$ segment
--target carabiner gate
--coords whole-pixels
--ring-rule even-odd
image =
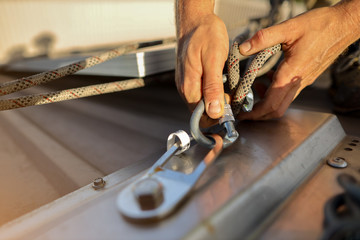
[[[203,98],[198,104],[193,113],[190,120],[190,130],[193,137],[199,144],[208,148],[211,149],[215,146],[215,140],[210,137],[204,135],[201,130],[199,125],[201,117],[205,110],[205,106]],[[225,100],[224,112],[224,116],[220,118],[219,123],[226,131],[223,141],[223,149],[229,146],[235,142],[239,136],[238,132],[236,130],[234,125],[235,119],[232,112],[231,107]]]

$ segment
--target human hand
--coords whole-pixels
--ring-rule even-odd
[[[252,38],[240,45],[239,49],[241,54],[246,55],[252,55],[268,47],[281,43],[284,54],[284,60],[281,62],[273,76],[271,85],[267,89],[263,99],[256,104],[251,112],[247,113],[241,113],[238,118],[241,119],[264,120],[281,117],[294,99],[305,87],[313,83],[316,79],[347,47],[359,37],[358,22],[348,14],[343,5],[340,4],[333,7],[322,8],[313,10],[294,18],[274,26],[258,31]]]
[[[212,13],[196,17],[196,21],[184,20],[178,28],[178,50],[176,74],[176,84],[179,92],[187,103],[191,111],[195,108],[197,104],[203,96],[205,103],[205,110],[208,115],[202,118],[202,126],[208,126],[212,124],[211,120],[219,118],[223,115],[224,103],[224,91],[222,77],[223,68],[228,56],[229,41],[226,28],[222,20]]]

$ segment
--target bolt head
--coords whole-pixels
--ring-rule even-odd
[[[106,181],[102,178],[96,178],[93,182],[92,187],[96,190],[104,188],[106,184]]]
[[[141,180],[135,184],[133,189],[133,193],[140,206],[141,210],[152,210],[158,207],[162,203],[164,199],[163,194],[163,187],[161,183],[157,180],[153,178],[146,178]]]

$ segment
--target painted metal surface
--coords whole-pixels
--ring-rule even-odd
[[[204,175],[196,186],[193,193],[181,205],[178,210],[163,221],[144,224],[138,224],[125,220],[116,209],[116,197],[123,188],[142,175],[132,175],[147,168],[146,161],[139,161],[135,164],[112,174],[103,179],[108,183],[101,191],[94,191],[89,185],[0,228],[0,235],[9,238],[58,239],[116,239],[120,238],[133,239],[179,239],[185,237],[189,239],[228,239],[249,236],[270,213],[289,196],[292,192],[322,161],[337,144],[344,138],[345,134],[338,121],[333,115],[295,110],[289,110],[284,118],[279,120],[263,122],[242,122],[239,127],[240,139],[236,144],[224,150],[219,158]],[[167,167],[181,169],[185,172],[190,170],[196,163],[182,160],[173,162]]]
[[[334,150],[330,155],[326,157],[317,170],[307,182],[302,187],[297,190],[292,199],[280,208],[277,215],[272,217],[265,226],[264,230],[258,234],[258,238],[263,240],[272,239],[320,239],[324,230],[324,208],[325,204],[330,198],[343,191],[336,179],[340,174],[345,173],[349,174],[355,178],[360,179],[360,158],[360,137],[347,136]],[[326,161],[338,157],[342,157],[349,165],[345,168],[335,168],[328,165]]]
[[[190,114],[170,80],[172,74],[155,75],[151,85],[141,89],[48,105],[0,112],[0,182],[7,182],[2,189],[0,200],[0,226],[12,220],[93,182],[95,178],[103,177],[131,165],[145,165],[149,168],[166,148],[166,139],[169,134],[179,129],[187,130]],[[70,76],[62,81],[54,82],[41,87],[25,90],[23,94],[29,94],[46,92],[87,85],[100,82],[114,80],[103,77],[94,77],[88,78],[77,76]],[[22,76],[7,76],[0,73],[0,81],[5,82]],[[20,96],[19,92],[11,95]]]

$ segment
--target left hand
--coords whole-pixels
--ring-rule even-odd
[[[246,113],[242,113],[237,117],[241,119],[264,120],[281,117],[294,99],[305,87],[313,83],[316,79],[346,48],[360,36],[358,28],[358,22],[353,19],[344,8],[343,4],[338,4],[333,7],[329,7],[316,9],[274,26],[259,31],[250,39],[240,45],[239,49],[242,55],[252,55],[268,47],[281,43],[284,53],[284,59],[280,64],[273,77],[273,81],[267,90],[263,99],[259,102],[255,104],[253,111]]]

